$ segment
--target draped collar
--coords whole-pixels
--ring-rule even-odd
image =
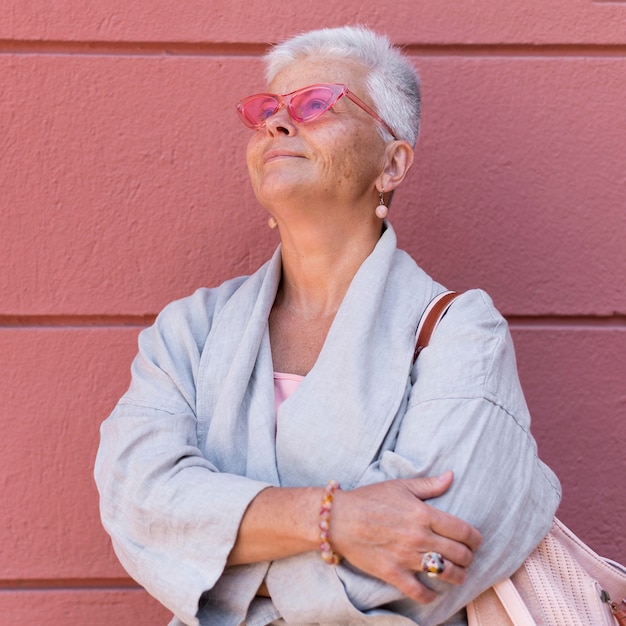
[[[366,469],[376,459],[382,443],[405,398],[412,361],[417,322],[437,286],[407,254],[396,249],[396,235],[388,223],[386,229],[373,251],[358,270],[336,315],[316,363],[293,395],[282,404],[276,417],[273,393],[273,370],[268,328],[269,314],[277,292],[281,270],[280,246],[269,262],[242,283],[216,314],[201,358],[197,394],[198,435],[206,455],[219,470],[234,473],[285,486],[322,484],[333,477],[347,487],[355,484]]]

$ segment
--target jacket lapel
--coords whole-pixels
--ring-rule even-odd
[[[207,458],[213,462],[218,470],[278,484],[275,455],[275,417],[272,363],[267,320],[275,297],[280,277],[280,247],[270,261],[242,283],[217,313],[204,348],[198,383],[198,412],[200,444]]]
[[[198,382],[198,414],[200,443],[207,457],[216,465],[216,469],[286,486],[322,484],[331,478],[339,479],[346,488],[355,485],[371,463],[375,461],[407,396],[417,323],[436,286],[408,255],[396,249],[396,236],[389,224],[377,246],[358,271],[335,318],[317,362],[293,395],[283,403],[275,417],[271,348],[267,322],[280,280],[281,267],[279,247],[269,263],[239,285],[217,312],[203,352]]]
[[[376,247],[357,273],[336,316],[316,364],[295,393],[281,406],[278,416],[276,447],[277,465],[281,484],[287,486],[322,484],[331,478],[338,479],[346,488],[356,484],[369,465],[376,460],[384,440],[407,395],[416,329],[419,317],[430,297],[434,284],[405,253],[397,250],[395,234],[389,225]]]

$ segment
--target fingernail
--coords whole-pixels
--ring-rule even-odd
[[[447,481],[452,473],[452,471],[451,470],[447,470],[442,474],[437,477],[440,482],[447,482]]]

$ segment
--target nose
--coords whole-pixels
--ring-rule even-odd
[[[280,134],[293,135],[296,131],[296,126],[288,111],[287,107],[281,106],[274,114],[267,118],[265,124],[266,132],[272,135]]]

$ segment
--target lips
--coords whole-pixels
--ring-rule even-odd
[[[271,149],[263,154],[263,162],[266,163],[276,160],[284,158],[303,158],[302,155],[292,151],[283,149]]]

